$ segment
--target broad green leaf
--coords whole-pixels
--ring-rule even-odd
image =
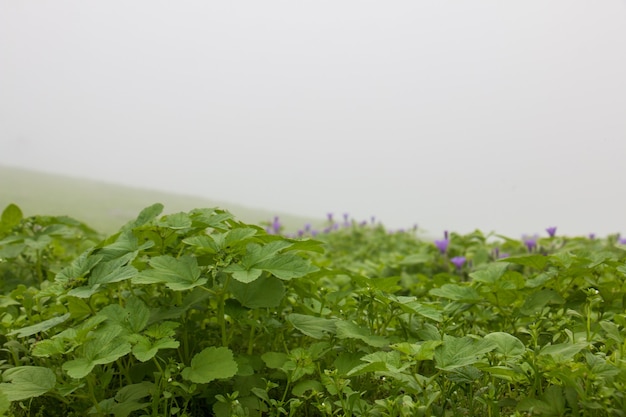
[[[566,301],[555,291],[550,289],[544,289],[533,293],[528,296],[527,297],[523,305],[520,309],[521,312],[526,315],[532,315],[541,312],[546,305],[551,304],[562,304]]]
[[[262,245],[251,243],[246,246],[247,251],[241,260],[241,265],[248,269],[263,261],[273,258],[278,252],[292,245],[291,242],[284,240],[279,240]]]
[[[158,226],[175,230],[186,229],[192,227],[192,221],[188,214],[183,212],[178,213],[170,214],[166,216],[156,223]]]
[[[147,328],[144,332],[145,335],[153,338],[158,339],[174,336],[175,334],[175,329],[180,326],[180,323],[169,321],[164,321],[153,324]]]
[[[233,215],[228,212],[223,210],[219,210],[215,208],[201,208],[199,209],[195,209],[190,212],[191,217],[193,222],[198,224],[204,227],[209,227],[217,229],[227,229],[226,221],[232,219],[233,219]]]
[[[489,340],[495,343],[496,347],[495,351],[500,354],[504,355],[506,357],[510,357],[521,356],[526,350],[525,345],[517,338],[507,333],[501,332],[496,332],[485,335],[483,339]]]
[[[0,416],[3,416],[9,410],[10,406],[11,405],[7,395],[0,389]]]
[[[526,380],[527,378],[523,371],[505,366],[492,366],[490,367],[480,367],[481,371],[487,372],[497,378],[511,382],[521,382]]]
[[[289,358],[287,354],[280,352],[266,352],[261,355],[261,358],[268,368],[273,369],[280,369]]]
[[[163,211],[164,207],[161,203],[156,203],[143,209],[135,220],[130,222],[124,226],[122,230],[129,230],[137,227],[142,226],[148,223],[157,217]]]
[[[260,269],[253,268],[247,269],[241,264],[229,264],[223,271],[231,273],[233,278],[238,281],[244,283],[250,283],[254,281],[260,277],[263,271]]]
[[[194,236],[187,238],[183,239],[183,243],[195,247],[199,252],[206,253],[216,253],[222,249],[222,245],[216,242],[215,237],[220,235],[203,235],[199,236]]]
[[[75,297],[69,296],[65,299],[67,299],[67,306],[69,311],[72,318],[82,318],[92,314],[92,311],[87,303],[83,299]]]
[[[498,279],[502,277],[509,266],[505,263],[490,263],[486,268],[474,272],[469,274],[470,278],[474,281],[492,285],[496,283]]]
[[[181,373],[183,378],[195,383],[207,383],[217,379],[224,379],[233,377],[237,372],[237,363],[234,361],[232,352],[227,347],[208,347],[203,350],[192,358],[190,367],[184,368]]]
[[[458,383],[470,384],[481,379],[482,373],[480,370],[473,366],[463,366],[465,367],[456,368],[450,372],[447,376],[448,379],[453,382]]]
[[[203,285],[207,282],[207,278],[200,278],[201,272],[198,266],[196,258],[188,256],[183,256],[177,259],[168,255],[151,258],[148,263],[153,268],[145,270],[133,278],[133,282],[139,284],[163,283],[169,288],[176,291],[181,291],[191,289],[197,286]]]
[[[3,211],[0,220],[0,230],[9,230],[18,225],[21,221],[23,217],[23,214],[21,210],[17,205],[13,204],[9,204]]]
[[[107,323],[110,325],[116,326],[122,329],[125,334],[133,334],[141,332],[147,324],[150,317],[150,311],[144,302],[137,297],[132,297],[128,299],[125,307],[123,307],[118,304],[112,304],[105,307],[97,314],[104,315],[108,319]]]
[[[290,254],[281,254],[271,258],[260,262],[254,265],[255,269],[261,269],[266,271],[281,279],[286,280],[301,277],[319,270],[320,269],[312,265],[306,260],[296,255]]]
[[[477,340],[467,336],[460,338],[445,335],[441,345],[436,348],[434,357],[437,368],[447,371],[461,367],[468,366],[480,361],[482,356],[488,352],[496,348],[497,345],[492,341],[484,339]]]
[[[82,278],[103,259],[103,256],[91,255],[91,250],[84,252],[77,258],[71,262],[71,264],[64,268],[56,275],[55,279],[57,282],[70,283],[78,279]]]
[[[129,253],[111,261],[98,263],[93,269],[89,278],[88,283],[90,287],[99,287],[103,284],[118,282],[129,279],[136,275],[139,272],[133,267],[126,264],[136,256],[136,251],[132,253]]]
[[[396,344],[392,346],[393,349],[403,353],[411,357],[412,360],[421,361],[429,360],[433,360],[434,354],[436,348],[444,342],[437,340],[428,340],[421,342],[415,343],[411,343],[405,342]]]
[[[111,408],[111,413],[116,417],[127,417],[131,415],[135,411],[141,410],[146,408],[150,406],[151,402],[125,401],[123,402],[115,403]]]
[[[20,366],[6,370],[2,375],[3,383],[0,383],[0,391],[6,395],[9,401],[18,401],[42,395],[54,388],[56,381],[56,377],[53,371],[49,368],[32,366]]]
[[[252,282],[245,284],[238,281],[232,281],[229,288],[234,297],[244,306],[250,308],[273,308],[279,306],[285,294],[285,289],[282,281],[272,276],[262,276]]]
[[[297,397],[301,397],[305,395],[308,391],[319,392],[324,392],[324,386],[319,381],[315,380],[302,380],[295,385],[292,390],[292,394]]]
[[[405,265],[409,266],[429,263],[433,261],[433,256],[429,254],[425,253],[420,253],[416,254],[412,254],[405,257],[398,263],[401,265]]]
[[[548,256],[532,254],[530,255],[514,256],[506,258],[501,259],[500,262],[507,263],[512,263],[520,265],[527,266],[540,270],[544,269],[547,264],[549,260]]]
[[[49,330],[51,328],[66,321],[70,317],[70,313],[66,313],[66,314],[46,320],[37,324],[19,329],[9,332],[8,335],[17,335],[17,337],[25,337]]]
[[[131,401],[136,401],[154,394],[152,393],[155,387],[155,383],[145,381],[138,383],[134,384],[126,385],[119,389],[115,396],[115,400],[120,403]]]
[[[135,253],[135,257],[138,252],[154,246],[154,241],[148,241],[141,245],[140,245],[137,237],[130,231],[126,231],[119,234],[114,242],[107,245],[97,251],[97,254],[103,256],[106,261],[112,260],[131,253]],[[132,259],[134,259],[133,255]]]
[[[371,346],[376,347],[388,346],[389,342],[385,337],[372,335],[367,329],[360,327],[354,323],[341,320],[335,322],[337,338],[342,339],[346,339],[350,338],[354,339],[358,339]]]
[[[285,251],[305,251],[319,253],[321,254],[324,253],[324,243],[320,241],[309,239],[304,239],[302,240],[291,241],[292,245]]]
[[[23,243],[7,244],[0,241],[0,258],[7,259],[13,259],[19,256],[23,252],[26,247]]]
[[[131,352],[131,345],[119,337],[122,330],[121,328],[104,327],[96,332],[95,337],[87,341],[83,346],[83,356],[73,360],[68,361],[63,364],[62,369],[66,371],[70,377],[78,379],[82,378],[89,374],[96,365],[106,364],[110,363]]]
[[[478,302],[482,300],[482,298],[479,294],[476,289],[472,287],[455,284],[445,284],[438,288],[434,288],[429,291],[429,294],[432,295],[456,301],[469,302]]]
[[[315,339],[321,339],[328,333],[335,333],[336,329],[335,321],[334,320],[311,316],[294,313],[287,315],[287,320],[297,329],[303,333]]]
[[[384,372],[397,373],[410,364],[403,363],[400,353],[397,351],[391,351],[389,352],[375,352],[371,354],[365,355],[360,360],[367,363],[356,366],[348,372],[347,376],[356,376],[372,372]]]
[[[442,312],[434,307],[427,305],[421,303],[417,301],[408,301],[406,302],[400,302],[399,304],[403,311],[411,313],[415,313],[432,320],[438,322],[443,322],[443,317]]]
[[[62,338],[53,338],[51,339],[45,339],[40,341],[36,343],[32,350],[32,355],[38,357],[48,357],[61,354],[67,353],[67,348],[65,340]]]
[[[133,354],[140,362],[145,362],[153,358],[160,349],[174,349],[178,348],[180,344],[178,341],[168,337],[159,339],[152,341],[147,337],[140,335],[135,335],[134,339],[136,342],[132,349]]]
[[[573,359],[574,356],[587,347],[587,343],[583,342],[578,343],[563,343],[552,345],[548,345],[541,348],[540,352],[540,356],[547,355],[551,356],[557,363],[562,363]]]
[[[253,228],[244,227],[242,228],[233,229],[227,232],[223,236],[223,248],[226,248],[228,246],[235,246],[244,242],[248,241],[248,239],[258,234],[258,230]]]

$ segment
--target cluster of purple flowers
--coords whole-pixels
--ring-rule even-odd
[[[364,220],[360,222],[350,218],[349,213],[343,213],[342,218],[342,222],[336,222],[334,214],[330,212],[326,214],[327,226],[320,231],[313,228],[310,223],[305,224],[304,228],[300,229],[294,234],[288,234],[287,237],[299,237],[310,236],[314,237],[321,233],[326,234],[344,228],[348,228],[356,226],[360,227],[375,226],[377,225],[375,216],[371,216],[370,221]],[[268,234],[280,234],[283,230],[283,226],[280,222],[278,216],[275,216],[273,220],[265,229]],[[406,229],[398,229],[396,233],[404,233]],[[415,224],[411,230],[416,231],[418,226]],[[393,231],[389,231],[389,233],[394,233]]]

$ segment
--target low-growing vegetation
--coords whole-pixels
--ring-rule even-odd
[[[39,216],[24,218],[18,206],[8,205],[0,219],[0,412],[10,416],[220,416],[626,416],[626,248],[617,235],[604,238],[558,236],[555,228],[547,228],[544,237],[532,236],[520,240],[474,232],[466,235],[446,233],[436,241],[418,240],[414,230],[389,233],[381,224],[328,217],[328,229],[317,232],[307,227],[292,236],[283,235],[278,218],[264,226],[240,223],[229,212],[211,207],[162,216],[162,206],[155,203],[111,236],[103,236],[79,221],[65,217]]]

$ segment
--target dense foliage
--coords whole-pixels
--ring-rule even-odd
[[[0,412],[14,416],[377,416],[626,416],[626,284],[626,251],[617,235],[602,239],[559,237],[551,227],[546,236],[516,240],[498,236],[446,234],[436,242],[419,240],[413,231],[389,233],[382,225],[349,221],[336,225],[330,215],[328,230],[318,233],[307,228],[293,237],[282,235],[278,218],[266,228],[237,222],[230,213],[219,209],[201,209],[162,216],[162,205],[154,204],[112,236],[104,237],[73,218],[40,216],[24,218],[18,206],[7,206],[0,221],[0,370]]]

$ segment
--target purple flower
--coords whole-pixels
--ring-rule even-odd
[[[595,238],[595,233],[590,233],[588,236],[588,237],[590,240],[594,240]]]
[[[626,244],[626,238],[619,237],[617,242],[620,244]]]
[[[277,216],[275,216],[272,225],[273,232],[277,234],[280,232],[281,226],[280,222],[279,221],[279,217]]]
[[[343,216],[344,222],[348,222],[349,216],[349,214],[348,213],[344,213]]]
[[[447,250],[449,243],[449,239],[446,238],[442,240],[435,240],[434,243],[436,247],[437,247],[441,254],[444,254]]]
[[[466,258],[463,256],[457,256],[450,259],[450,262],[456,266],[456,268],[460,270],[465,263],[466,262]]]
[[[311,225],[310,223],[306,223],[305,225],[305,229],[304,230],[308,232],[311,230]]]
[[[531,237],[529,236],[523,236],[523,240],[529,252],[532,252],[537,246],[537,237],[536,235]]]
[[[554,237],[557,229],[557,227],[553,227],[555,226],[546,228],[546,230],[550,237]]]
[[[447,230],[444,231],[444,236],[445,240],[448,240],[449,238],[449,234]]]
[[[328,214],[327,212],[327,218],[329,222],[332,222],[333,220],[333,213],[329,212]]]

